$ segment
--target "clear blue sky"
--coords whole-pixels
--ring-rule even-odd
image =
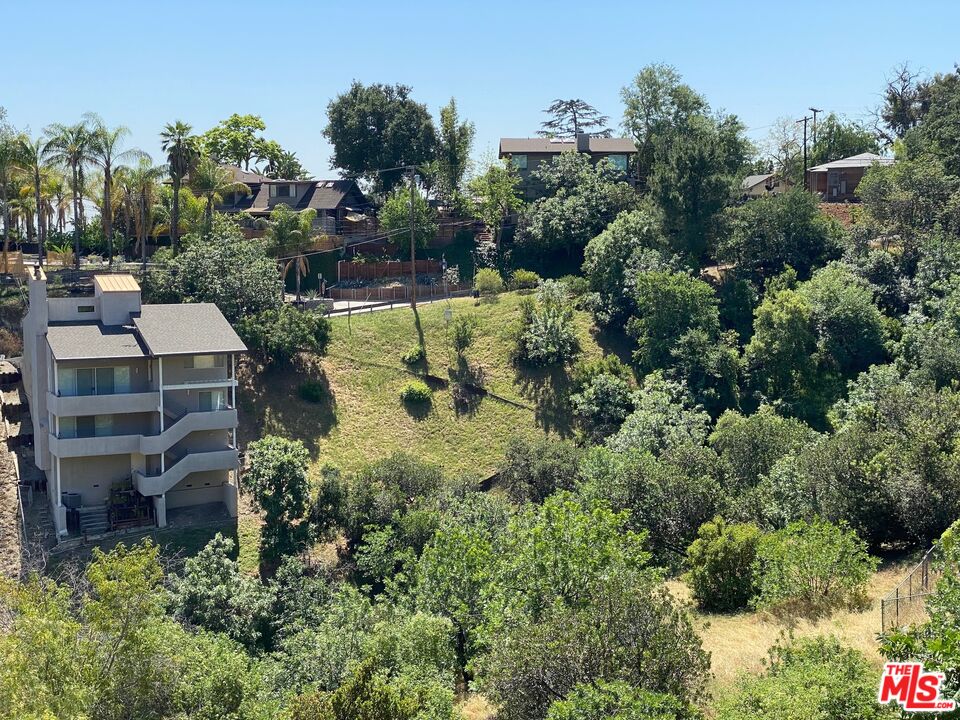
[[[7,71],[0,82],[0,102],[15,125],[37,132],[52,121],[73,122],[89,109],[133,131],[132,142],[160,160],[157,133],[165,122],[182,118],[201,132],[234,112],[261,114],[269,136],[295,152],[315,177],[329,176],[329,147],[321,135],[327,102],[353,80],[407,83],[434,114],[452,95],[477,127],[476,156],[496,148],[499,136],[530,136],[538,129],[543,109],[555,98],[582,97],[619,123],[622,110],[618,92],[644,64],[669,62],[716,107],[738,114],[759,140],[779,116],[800,117],[810,105],[858,118],[877,103],[887,73],[902,60],[929,72],[950,70],[959,59],[960,2],[682,2],[473,2],[264,2],[230,1],[5,2],[0,8]]]

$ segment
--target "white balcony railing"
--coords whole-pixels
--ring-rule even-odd
[[[149,474],[138,471],[133,472],[134,485],[139,492],[146,496],[159,495],[167,492],[188,475],[195,472],[201,472],[223,470],[235,470],[238,466],[238,454],[236,448],[232,447],[220,450],[189,452],[162,473]]]

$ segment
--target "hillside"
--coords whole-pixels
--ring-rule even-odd
[[[458,361],[449,344],[444,302],[421,306],[415,316],[409,308],[332,318],[332,338],[327,356],[314,364],[311,372],[273,371],[246,374],[240,397],[241,445],[270,432],[302,440],[311,451],[315,470],[327,463],[349,473],[371,461],[401,450],[442,466],[447,475],[466,473],[484,477],[495,470],[509,437],[547,432],[569,435],[572,430],[566,405],[567,375],[564,370],[518,369],[510,360],[510,334],[519,312],[520,295],[509,292],[477,307],[471,298],[453,299],[448,305],[454,315],[470,313],[477,321],[475,337],[464,362]],[[429,407],[404,406],[399,396],[402,387],[417,375],[425,376],[435,391]],[[468,373],[475,375],[480,371],[487,394],[473,394],[468,402],[455,407],[450,387]],[[576,321],[584,357],[601,354],[588,313],[578,311]],[[323,383],[325,391],[322,402],[310,403],[298,397],[298,385],[312,378]],[[401,357],[421,340],[426,350],[426,360],[411,368],[403,364]]]

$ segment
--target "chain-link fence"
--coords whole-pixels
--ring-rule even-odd
[[[934,546],[928,550],[921,560],[897,586],[881,600],[881,633],[903,627],[924,618],[926,598],[931,594],[937,581],[942,573],[937,561],[938,557],[938,547]]]

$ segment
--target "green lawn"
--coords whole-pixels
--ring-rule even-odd
[[[269,372],[251,377],[242,389],[240,403],[242,442],[272,433],[303,440],[312,453],[315,469],[329,463],[347,472],[402,449],[443,467],[448,474],[487,475],[496,469],[508,439],[513,435],[532,436],[545,431],[568,436],[572,431],[566,401],[568,381],[566,369],[540,370],[518,369],[509,360],[511,330],[518,317],[520,296],[511,292],[478,306],[469,298],[454,299],[449,306],[453,314],[470,313],[477,319],[477,332],[463,363],[449,348],[444,302],[419,307],[416,317],[409,308],[332,318],[333,335],[327,356],[310,372]],[[487,396],[473,396],[465,406],[455,407],[450,386],[464,372],[482,371]],[[399,397],[401,388],[417,374],[424,375],[436,391],[428,407],[405,406]],[[584,355],[600,355],[588,313],[577,312],[576,321]],[[314,404],[299,399],[297,386],[309,377],[322,380],[328,390],[323,402]],[[426,361],[411,370],[402,363],[401,356],[421,339],[426,349]]]

